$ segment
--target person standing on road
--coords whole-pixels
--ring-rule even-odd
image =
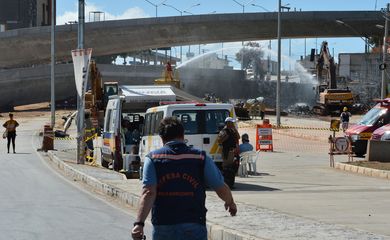
[[[235,155],[238,155],[238,145],[240,136],[234,124],[236,120],[231,117],[227,117],[225,120],[225,127],[219,132],[218,137],[218,143],[222,145],[222,161],[223,159],[222,168],[223,174],[225,181],[230,188],[234,188],[233,187],[235,180],[235,175],[238,169],[239,164],[238,161],[234,161]]]
[[[261,120],[264,120],[266,108],[266,106],[264,102],[264,101],[260,103],[260,114]]]
[[[184,128],[180,121],[173,117],[163,118],[158,129],[159,134],[162,139],[164,146],[161,148],[148,154],[144,159],[143,178],[143,189],[136,221],[131,232],[133,239],[143,239],[144,229],[143,231],[144,223],[151,209],[152,209],[153,240],[207,240],[205,199],[206,197],[205,190],[206,186],[210,186],[225,203],[225,209],[229,211],[231,216],[235,216],[237,209],[230,190],[224,182],[220,172],[211,158],[206,155],[204,151],[198,150],[187,146],[184,140]]]
[[[13,153],[17,153],[15,151],[15,143],[16,133],[16,129],[19,125],[19,123],[15,120],[13,118],[13,113],[9,113],[9,117],[10,119],[3,124],[3,127],[6,128],[7,134],[7,149],[9,154],[10,144],[12,141]]]
[[[342,124],[342,128],[344,133],[348,128],[349,124],[349,120],[351,116],[351,114],[352,113],[348,112],[348,108],[344,106],[343,111],[340,116],[340,120]]]

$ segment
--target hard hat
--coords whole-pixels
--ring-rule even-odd
[[[232,123],[236,122],[236,119],[235,119],[231,117],[227,117],[225,120],[225,122],[232,122]]]
[[[348,110],[347,106],[346,108],[345,106],[343,109],[344,112]]]

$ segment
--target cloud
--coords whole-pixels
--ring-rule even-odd
[[[124,19],[143,18],[150,17],[149,15],[145,13],[142,9],[138,7],[134,7],[126,9],[124,12],[117,15],[104,11],[105,10],[93,3],[89,2],[86,6],[85,11],[85,19],[87,23],[89,20],[89,13],[95,11],[99,11],[104,12],[105,21],[106,20],[117,20]],[[78,5],[76,4],[75,3],[73,11],[67,11],[62,14],[57,16],[57,23],[58,25],[62,25],[71,21],[74,22],[74,21],[78,21]],[[103,16],[102,15],[101,20],[103,20]],[[92,18],[91,21],[93,21]]]

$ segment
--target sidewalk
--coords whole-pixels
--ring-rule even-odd
[[[263,190],[256,184],[251,185],[252,189],[244,188],[249,186],[251,181],[264,181],[263,176],[239,179],[237,179],[237,188],[233,193],[237,201],[238,213],[236,217],[230,217],[228,213],[224,210],[223,202],[217,198],[214,192],[208,191],[207,196],[208,220],[207,224],[209,233],[209,239],[214,240],[229,240],[233,239],[237,240],[252,239],[320,239],[390,239],[389,237],[355,229],[346,226],[316,221],[311,219],[283,213],[265,208],[261,201],[265,195],[255,195],[262,191],[276,191],[281,189],[267,187],[263,187]],[[74,151],[61,152],[53,151],[48,153],[49,158],[71,179],[81,181],[94,188],[95,190],[119,199],[122,202],[137,208],[141,189],[140,181],[136,179],[128,180],[123,178],[123,175],[106,169],[105,168],[74,164]],[[250,191],[250,199],[242,197]],[[300,170],[294,170],[295,175]],[[277,199],[277,201],[283,201],[283,199]],[[280,154],[279,158],[283,158]]]

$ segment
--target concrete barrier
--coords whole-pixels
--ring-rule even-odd
[[[370,140],[369,139],[368,144],[367,152],[365,160],[370,161],[386,162],[390,162],[390,141],[382,141]]]

